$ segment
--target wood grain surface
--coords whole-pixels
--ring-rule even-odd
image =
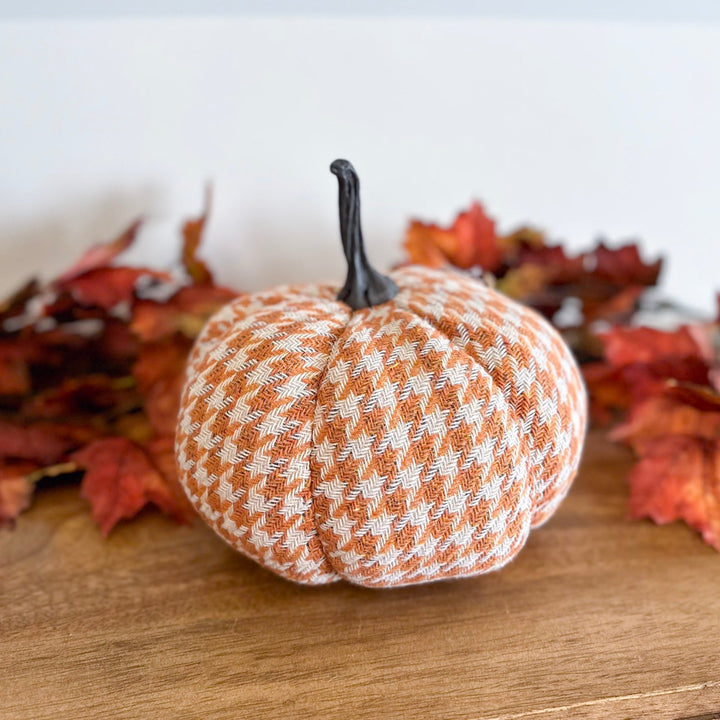
[[[517,560],[497,574],[397,590],[365,590],[341,583],[316,589],[291,585],[235,554],[202,525],[183,529],[152,513],[117,529],[106,541],[100,537],[74,487],[43,491],[14,531],[0,531],[0,719],[7,720],[130,718],[440,718],[572,720],[590,718],[720,718],[720,557],[683,526],[660,527],[625,521],[625,476],[631,456],[594,433],[589,440],[582,473],[555,517],[535,533]]]

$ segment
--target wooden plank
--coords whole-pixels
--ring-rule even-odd
[[[341,584],[314,589],[291,585],[235,554],[202,525],[182,529],[151,513],[118,529],[103,541],[73,487],[44,491],[13,532],[0,532],[0,718],[203,718],[276,717],[540,719],[716,717],[720,711],[720,558],[683,525],[664,528],[626,521],[624,480],[631,456],[594,433],[590,438],[581,475],[554,519],[534,534],[518,559],[502,571],[484,577],[395,590],[368,590]]]

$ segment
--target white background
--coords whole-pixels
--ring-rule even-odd
[[[250,290],[285,281],[343,278],[337,227],[335,179],[326,168],[337,155],[353,160],[363,182],[364,227],[372,258],[384,266],[399,258],[404,224],[413,215],[445,222],[473,197],[481,198],[504,230],[530,220],[578,249],[600,234],[615,240],[639,236],[649,258],[661,251],[670,258],[664,282],[666,292],[710,313],[720,281],[720,28],[701,13],[679,22],[662,2],[659,22],[640,13],[589,14],[565,21],[554,11],[539,20],[524,14],[503,19],[474,15],[335,18],[225,15],[187,16],[85,18],[81,6],[57,20],[32,3],[6,3],[0,10],[0,291],[5,292],[30,272],[57,272],[87,243],[109,238],[139,213],[149,219],[133,259],[169,263],[180,219],[200,210],[205,180],[214,181],[215,203],[206,251],[223,282]]]

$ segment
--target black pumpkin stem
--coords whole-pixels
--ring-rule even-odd
[[[355,310],[374,306],[385,302],[398,295],[399,289],[392,279],[380,273],[372,267],[366,257],[360,219],[359,179],[355,170],[349,160],[339,159],[333,162],[330,167],[331,172],[337,176],[339,185],[339,214],[342,243],[348,266],[347,278],[344,285],[338,294],[337,299],[347,304]]]

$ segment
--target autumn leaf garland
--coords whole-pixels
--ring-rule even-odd
[[[181,261],[175,273],[113,264],[134,242],[141,225],[137,220],[113,242],[91,248],[56,279],[44,286],[33,279],[0,306],[0,524],[11,524],[30,504],[36,485],[48,476],[81,475],[81,493],[90,503],[93,516],[104,534],[109,533],[119,520],[132,518],[149,503],[180,522],[188,522],[195,516],[175,477],[173,438],[185,361],[196,335],[213,312],[237,295],[233,291],[215,284],[209,269],[197,255],[206,222],[207,209],[200,218],[186,222],[182,230]]]
[[[10,525],[29,506],[35,489],[45,478],[63,475],[81,478],[81,491],[104,535],[120,521],[132,518],[149,503],[181,523],[194,516],[175,478],[173,436],[186,357],[208,317],[237,294],[216,284],[207,264],[198,256],[211,203],[208,192],[204,213],[182,225],[179,265],[173,272],[117,264],[122,253],[133,245],[142,224],[137,220],[112,242],[91,248],[55,280],[44,285],[33,279],[0,304],[0,524]],[[408,261],[436,267],[447,266],[488,278],[504,293],[537,309],[559,327],[582,363],[595,423],[611,426],[610,437],[631,447],[639,459],[629,476],[629,515],[662,523],[680,519],[699,531],[707,543],[720,549],[720,321],[689,324],[668,331],[636,325],[637,313],[647,289],[656,285],[663,261],[644,262],[635,243],[611,249],[601,242],[585,252],[572,255],[534,228],[524,227],[503,236],[479,203],[474,203],[447,227],[412,220],[403,241]]]

